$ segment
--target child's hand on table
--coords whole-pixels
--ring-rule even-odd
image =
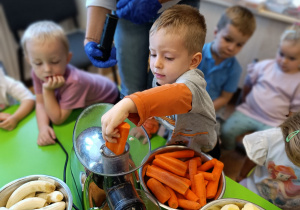
[[[125,120],[129,115],[129,113],[135,113],[137,112],[136,107],[134,103],[131,99],[127,98],[123,99],[114,106],[107,112],[103,115],[101,119],[102,131],[103,140],[115,143],[117,142],[117,138],[121,137],[117,128],[121,123],[125,121]]]
[[[11,114],[5,113],[0,113],[0,128],[10,131],[12,130],[17,126],[18,122]]]
[[[40,129],[38,136],[37,144],[40,146],[44,146],[52,144],[53,144],[57,143],[55,142],[56,136],[54,130],[49,126],[44,126],[44,127]]]

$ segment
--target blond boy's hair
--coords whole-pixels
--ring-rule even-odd
[[[188,50],[189,54],[193,54],[198,52],[202,52],[202,49],[205,42],[206,32],[207,30],[204,16],[200,14],[198,10],[190,6],[186,5],[175,5],[164,11],[156,21],[155,21],[150,30],[150,35],[162,29],[166,29],[168,32],[180,35],[183,37],[186,48]]]
[[[56,40],[61,41],[66,51],[66,53],[69,52],[69,43],[64,31],[62,27],[54,22],[53,21],[43,20],[45,21],[40,21],[33,23],[32,24],[28,26],[23,35],[21,41],[21,45],[25,54],[26,54],[26,43],[31,40],[37,40],[43,42],[47,41],[48,40]]]
[[[291,41],[295,41],[296,44],[296,42],[300,43],[300,24],[298,23],[296,24],[294,24],[290,26],[282,33],[281,38],[280,40],[282,41],[286,40]]]
[[[286,120],[279,126],[281,129],[283,134],[285,145],[285,150],[287,155],[291,162],[295,164],[296,166],[300,167],[300,133],[298,133],[294,136],[292,137],[290,136],[288,135],[298,130],[299,132],[300,128],[300,112],[296,112],[298,113],[295,113]],[[289,142],[288,143],[286,139],[287,137],[289,136],[289,140]]]
[[[225,11],[221,16],[217,24],[217,28],[218,30],[222,30],[224,28],[229,24],[230,24],[235,27],[244,35],[251,36],[254,32],[256,28],[256,21],[254,16],[252,12],[246,8],[238,5],[227,8]]]

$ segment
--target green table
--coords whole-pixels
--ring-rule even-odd
[[[0,173],[1,177],[0,182],[0,188],[6,184],[14,180],[28,175],[41,174],[50,175],[59,178],[63,181],[63,173],[65,164],[66,156],[59,144],[52,145],[41,147],[37,145],[38,128],[35,115],[35,111],[34,111],[20,122],[17,128],[12,131],[7,131],[0,129]],[[58,139],[70,156],[67,167],[66,182],[72,192],[74,204],[79,208],[81,204],[80,197],[80,190],[73,181],[80,178],[78,176],[74,176],[79,170],[83,170],[83,166],[79,164],[77,167],[73,168],[71,174],[70,165],[70,160],[76,158],[72,149],[72,138],[74,125],[78,115],[80,114],[81,110],[75,110],[69,118],[64,124],[57,126],[53,126]],[[246,188],[227,177],[226,178],[226,189],[223,198],[238,198],[250,201],[268,210],[272,209],[273,210],[280,209],[275,206],[261,197],[252,192]],[[154,149],[165,143],[164,141],[160,136],[156,136],[151,141],[152,145],[152,149]],[[12,106],[4,111],[8,113],[13,113],[17,108],[17,106]]]

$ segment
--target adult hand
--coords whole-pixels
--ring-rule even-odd
[[[89,41],[85,46],[85,51],[88,57],[94,66],[98,67],[99,68],[106,68],[111,67],[117,64],[116,55],[116,48],[114,47],[112,47],[111,52],[111,54],[108,60],[106,61],[102,61],[101,58],[103,56],[103,52],[96,46],[99,45],[95,42]]]
[[[157,0],[119,0],[117,4],[117,8],[116,13],[117,14],[119,18],[123,18],[129,20],[134,23],[137,24],[142,24],[148,22],[153,18],[155,17],[158,11],[162,6],[160,2]]]

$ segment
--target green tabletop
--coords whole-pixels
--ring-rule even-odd
[[[63,174],[66,158],[66,156],[59,144],[51,145],[42,147],[37,145],[38,128],[35,115],[35,111],[34,111],[18,124],[17,128],[12,131],[7,131],[0,129],[0,172],[1,176],[0,183],[0,188],[6,184],[14,180],[28,175],[41,174],[50,175],[61,179],[62,181],[64,178]],[[77,117],[81,112],[81,110],[75,110],[64,124],[57,126],[53,126],[54,130],[59,141],[68,153],[69,160],[67,165],[66,182],[72,192],[74,204],[79,208],[81,204],[80,196],[81,190],[73,181],[80,178],[76,175],[79,171],[84,170],[82,165],[78,164],[75,168],[70,168],[70,161],[75,158],[74,152],[72,152],[73,141],[72,140],[73,130]],[[226,189],[223,198],[238,198],[250,201],[268,210],[270,209],[275,210],[279,208],[227,177],[226,178]],[[165,141],[164,139],[158,136],[154,136],[151,141],[152,149],[164,145]],[[13,113],[17,108],[17,106],[12,106],[4,111],[8,113]]]

